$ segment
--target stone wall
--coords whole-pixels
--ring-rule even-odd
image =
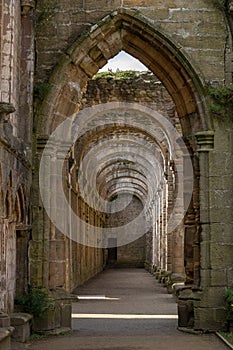
[[[168,0],[162,1],[156,1],[126,0],[117,0],[111,1],[105,0],[101,0],[94,4],[92,1],[69,0],[65,1],[61,0],[58,1],[50,0],[46,2],[42,1],[37,4],[37,81],[46,81],[51,73],[51,69],[57,64],[70,45],[83,33],[88,30],[104,17],[114,11],[122,8],[131,10],[136,16],[141,15],[160,31],[169,37],[172,41],[178,45],[205,79],[209,81],[231,81],[231,55],[230,40],[228,43],[227,26],[227,20],[218,5],[218,1],[206,0],[201,0],[197,2],[173,1]],[[228,62],[226,66],[221,63]]]
[[[0,22],[1,26],[0,53],[0,65],[1,69],[0,84],[1,88],[0,93],[0,195],[1,208],[0,223],[0,243],[1,249],[0,254],[1,268],[0,311],[3,310],[6,312],[13,311],[16,290],[23,292],[27,291],[28,279],[28,266],[19,268],[17,262],[27,261],[27,249],[22,251],[19,243],[20,231],[29,241],[30,235],[30,212],[29,208],[30,196],[31,172],[31,150],[28,146],[31,144],[32,106],[32,86],[33,62],[34,55],[32,41],[33,43],[33,31],[31,27],[26,28],[26,21],[32,22],[32,12],[23,14],[24,5],[19,2],[9,1],[0,1]],[[27,110],[21,108],[26,98]],[[21,95],[20,89],[23,85],[24,91]],[[21,255],[26,253],[26,257]],[[22,57],[23,52],[26,56]],[[29,65],[29,60],[32,65]]]
[[[82,99],[82,108],[84,108],[98,104],[119,101],[125,101],[131,103],[139,103],[157,111],[159,113],[173,119],[174,125],[179,124],[179,120],[175,110],[175,105],[171,97],[160,81],[149,70],[144,72],[136,72],[132,74],[132,77],[126,75],[126,78],[117,78],[117,75],[112,77],[104,77],[104,75],[97,75],[92,79],[88,80],[87,90]]]
[[[233,189],[232,186],[232,154],[233,150],[232,135],[233,126],[231,118],[226,115],[216,114],[213,118],[214,128],[215,132],[214,137],[214,149],[207,151],[200,151],[199,157],[200,165],[200,171],[203,171],[203,167],[209,166],[209,176],[203,180],[200,184],[204,194],[200,199],[203,210],[200,213],[200,220],[202,224],[201,241],[201,268],[200,272],[201,284],[203,288],[203,295],[200,302],[195,304],[196,327],[214,329],[219,328],[223,328],[225,324],[225,314],[223,300],[224,293],[227,288],[233,288],[233,260],[232,249],[233,245],[232,228],[233,223],[232,208]]]
[[[29,203],[29,195],[30,177],[29,169],[26,163],[22,164],[20,160],[15,157],[9,150],[2,148],[0,156],[0,175],[1,215],[0,223],[1,231],[0,241],[1,243],[1,291],[1,303],[0,308],[6,312],[13,310],[15,294],[15,289],[18,288],[21,282],[17,273],[19,271],[16,267],[16,262],[20,255],[22,261],[22,253],[20,250],[16,251],[16,230],[27,230],[29,221],[28,213]],[[23,258],[25,261],[26,257]]]
[[[107,217],[106,225],[109,227],[123,226],[138,216],[142,210],[143,207],[141,201],[136,197],[132,196],[132,199],[125,194],[119,194],[117,198],[118,204],[122,208],[118,211],[114,212]],[[121,246],[117,246],[117,251],[115,265],[125,267],[144,267],[145,261],[145,252],[146,248],[145,243],[145,236],[142,231],[142,237],[128,244]],[[113,211],[114,209],[114,203],[113,205]],[[117,242],[117,236],[116,239],[116,244]],[[124,203],[128,203],[127,205]]]

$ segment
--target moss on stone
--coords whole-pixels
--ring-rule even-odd
[[[216,87],[210,86],[208,88],[208,95],[210,99],[210,102],[208,106],[210,111],[216,114],[224,116],[233,109],[233,84],[231,84],[227,86],[225,85],[220,85]]]
[[[37,98],[42,101],[49,92],[51,87],[51,84],[48,82],[40,82],[36,84],[34,88],[34,94],[35,98]]]

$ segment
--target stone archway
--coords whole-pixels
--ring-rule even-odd
[[[72,45],[54,71],[50,79],[50,91],[45,98],[42,104],[38,109],[37,134],[42,135],[49,135],[60,122],[78,110],[82,92],[85,88],[88,78],[92,77],[110,59],[122,50],[124,50],[142,62],[160,79],[174,100],[178,114],[182,121],[184,134],[189,134],[191,130],[195,132],[211,128],[205,108],[204,92],[200,74],[194,69],[192,64],[180,49],[163,33],[152,25],[142,16],[133,11],[120,9],[93,26],[89,33],[85,33]],[[185,124],[185,119],[191,116],[188,120]]]
[[[160,79],[172,97],[179,117],[183,135],[186,139],[194,166],[194,172],[196,176],[199,171],[199,166],[194,156],[196,149],[195,133],[199,132],[198,140],[202,146],[206,144],[205,134],[211,127],[205,107],[205,100],[200,76],[195,70],[192,65],[179,48],[166,37],[164,33],[155,28],[141,16],[132,11],[122,9],[106,17],[92,28],[90,32],[84,35],[66,52],[66,56],[56,68],[50,80],[50,91],[37,111],[37,140],[38,162],[48,138],[58,125],[80,109],[82,93],[85,89],[88,78],[92,77],[107,61],[123,49],[127,52],[140,60]],[[38,235],[37,248],[46,255],[43,263],[39,254],[33,278],[37,283],[54,288],[64,286],[68,291],[72,287],[69,280],[65,278],[65,270],[69,274],[71,263],[67,263],[66,252],[72,249],[70,243],[59,235],[54,227],[52,228],[46,222],[40,201],[38,197],[37,209],[38,221],[34,223],[34,228]],[[199,287],[200,281],[199,213],[199,182],[195,176],[194,188],[194,196],[184,223],[185,237],[190,237],[184,241],[190,252],[186,256],[186,263],[190,272],[189,281]],[[49,250],[59,239],[66,250],[53,252],[53,262],[50,263]],[[50,267],[59,262],[64,276],[57,280],[55,271],[51,272]],[[87,222],[91,216],[91,212],[85,203],[78,207]],[[174,242],[184,239],[184,234],[178,230]],[[49,249],[44,250],[43,245],[44,238],[48,244]],[[44,226],[38,230],[38,223],[41,219]],[[97,215],[94,220],[101,221],[101,217]],[[87,250],[84,255],[88,256],[91,252]],[[210,134],[210,144],[214,135]],[[70,154],[71,164],[74,157]],[[183,257],[178,256],[177,261]],[[194,240],[197,244],[193,247]]]

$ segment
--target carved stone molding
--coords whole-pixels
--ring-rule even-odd
[[[21,14],[23,15],[27,15],[34,7],[35,9],[35,0],[21,0]]]
[[[195,134],[196,139],[199,147],[198,151],[211,151],[214,147],[214,132],[212,131],[203,131]]]
[[[230,1],[228,5],[229,13],[230,11],[231,16],[233,16],[233,1]]]
[[[10,103],[4,102],[0,102],[0,119],[8,119],[6,118],[8,114],[15,112],[15,107]]]

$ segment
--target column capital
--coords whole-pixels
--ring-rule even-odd
[[[13,105],[13,104],[5,102],[1,102],[0,100],[0,116],[5,116],[11,113],[15,112],[16,109],[15,108]]]
[[[42,150],[44,149],[49,138],[49,136],[45,135],[41,135],[37,137],[37,149],[40,150],[38,149]]]
[[[233,1],[230,1],[228,5],[229,12],[231,15],[232,17],[233,15]]]
[[[21,14],[23,15],[27,15],[30,11],[31,10],[35,8],[35,0],[21,0]]]
[[[205,131],[197,132],[195,135],[197,142],[197,143],[199,147],[197,151],[199,152],[203,152],[203,151],[207,152],[212,150],[214,147],[214,132],[209,130],[210,131]]]

